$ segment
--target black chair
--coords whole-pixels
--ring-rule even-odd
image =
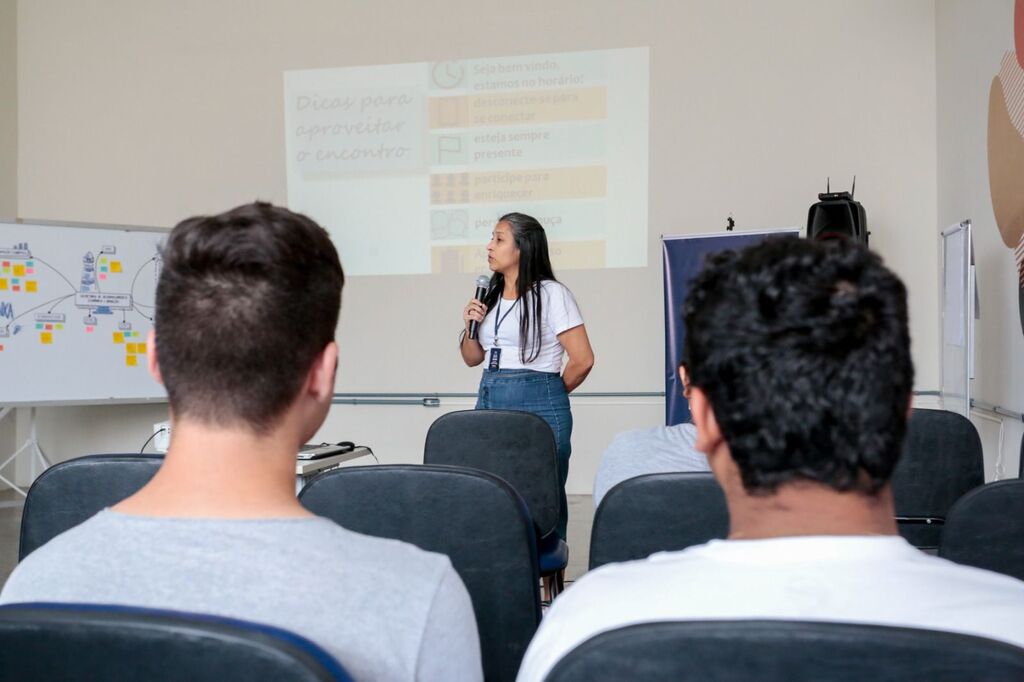
[[[954,504],[947,517],[942,533],[939,555],[955,562],[994,571],[1024,580],[1024,479],[1013,479],[984,485],[968,493]]]
[[[461,466],[483,470],[498,476],[508,482],[525,500],[536,528],[540,575],[545,578],[545,599],[550,600],[564,588],[564,570],[568,562],[568,545],[555,533],[561,501],[561,487],[558,476],[557,447],[553,431],[543,419],[531,413],[503,410],[465,410],[446,414],[434,421],[427,433],[424,454],[424,464]]]
[[[136,492],[152,478],[162,463],[164,457],[157,455],[123,454],[107,454],[86,456],[62,462],[44,471],[31,485],[24,503],[20,534],[19,561],[57,535],[85,521],[103,509],[118,503]]]
[[[909,421],[905,446],[892,478],[896,520],[900,534],[912,544],[923,549],[934,549],[938,547],[944,521],[950,508],[957,499],[984,482],[982,446],[977,430],[969,420],[958,414],[939,410],[914,409]]]
[[[446,554],[463,581],[472,600],[480,637],[484,672],[487,680],[514,680],[525,650],[541,619],[534,531],[526,507],[519,495],[505,481],[485,472],[457,467],[402,465],[380,465],[339,469],[315,476],[302,490],[298,499],[307,509],[356,532],[405,541],[429,551]]]
[[[1024,435],[1022,435],[1019,451],[1018,472],[1018,478],[1024,478]]]
[[[184,613],[124,607],[69,604],[13,604],[0,607],[0,681],[62,682],[68,680],[106,680],[158,682],[221,682],[225,680],[245,680],[249,682],[345,682],[352,680],[339,663],[316,644],[293,633],[273,627],[231,619]]]
[[[644,475],[622,481],[608,491],[596,511],[591,536],[589,568],[593,569],[605,564],[646,558],[656,552],[682,549],[729,535],[729,518],[724,492],[710,473],[659,473]]]
[[[636,682],[668,680],[711,682],[792,682],[796,681],[861,682],[934,682],[1007,681],[1024,679],[1024,650],[1000,641],[956,633],[875,625],[774,620],[750,621],[711,620],[705,621],[652,622],[604,632],[580,644],[557,663],[546,678],[547,682],[595,682],[627,679]]]

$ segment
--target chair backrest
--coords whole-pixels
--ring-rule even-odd
[[[582,643],[559,661],[545,680],[549,682],[591,682],[628,679],[635,682],[670,680],[712,682],[792,682],[796,681],[871,682],[964,682],[974,680],[1024,680],[1024,650],[1005,643],[964,634],[875,625],[774,620],[750,621],[713,620],[645,623],[604,632]]]
[[[1018,478],[1024,478],[1024,434],[1022,434],[1019,451],[1018,472]]]
[[[344,682],[351,679],[341,665],[315,643],[286,630],[232,619],[175,612],[112,606],[65,604],[14,604],[0,607],[0,681],[29,680],[36,682],[55,682],[67,680],[116,680],[158,682],[220,682],[224,680],[318,682]]]
[[[969,420],[958,414],[940,410],[913,409],[908,425],[906,442],[899,462],[892,478],[895,512],[900,534],[915,546],[922,548],[934,548],[938,546],[942,525],[951,506],[966,493],[984,482],[983,458],[980,438],[975,427]]]
[[[444,466],[382,465],[339,469],[317,475],[302,489],[299,499],[306,508],[355,532],[405,541],[429,551],[446,554],[463,581],[472,600],[480,637],[484,672],[487,680],[514,680],[528,644],[540,622],[539,579],[534,529],[523,501],[512,487],[497,477],[478,470]]]
[[[596,511],[591,536],[589,566],[592,570],[604,564],[645,558],[656,552],[677,550],[727,536],[729,529],[729,515],[722,489],[711,473],[659,473],[639,476],[621,482],[608,491]]]
[[[560,503],[560,488],[557,465],[557,447],[553,430],[543,419],[531,413],[503,410],[468,410],[449,413],[434,421],[427,433],[424,454],[424,464],[461,466],[484,470],[506,480],[524,499],[540,535],[544,536],[554,530],[557,523]]]
[[[1024,479],[1013,479],[984,485],[968,493],[953,505],[946,519],[939,547],[939,555],[955,562],[994,571],[1024,580]]]
[[[107,454],[86,456],[62,462],[46,470],[34,481],[27,494],[22,515],[19,550],[19,561],[57,535],[85,521],[103,509],[118,503],[136,492],[152,478],[162,463],[164,457],[157,455],[123,454]]]

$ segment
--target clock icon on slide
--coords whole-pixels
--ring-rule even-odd
[[[454,89],[461,85],[465,75],[465,68],[461,62],[457,61],[443,61],[434,63],[431,70],[431,78],[433,83],[438,87],[442,89]]]

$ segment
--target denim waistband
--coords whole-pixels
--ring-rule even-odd
[[[518,369],[499,369],[495,370],[485,369],[483,373],[483,378],[494,379],[533,379],[537,380],[548,379],[561,376],[558,372],[543,372],[534,370]]]

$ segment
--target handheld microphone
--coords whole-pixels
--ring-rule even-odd
[[[490,282],[490,278],[485,275],[480,275],[476,281],[476,286],[475,299],[479,301],[483,301],[486,295]],[[477,339],[479,322],[471,319],[468,334],[470,339]]]

